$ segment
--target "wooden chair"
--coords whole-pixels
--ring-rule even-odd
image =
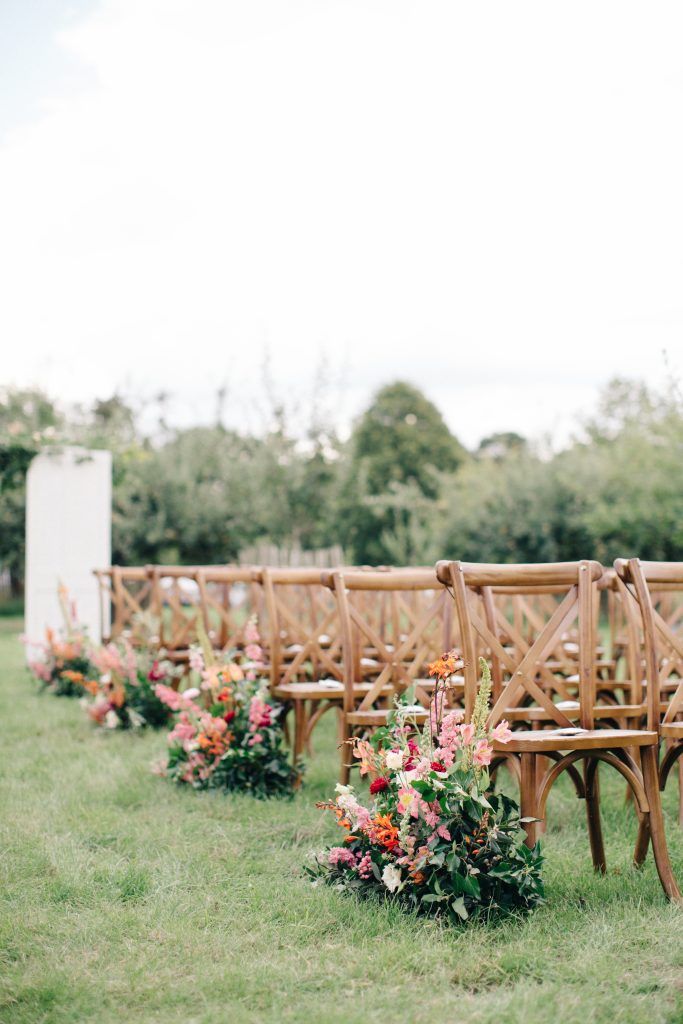
[[[265,618],[265,604],[259,569],[252,567],[224,566],[200,567],[195,574],[199,592],[199,600],[204,627],[215,649],[220,651],[243,650],[245,646],[244,629],[251,617],[256,616],[264,650],[267,654],[268,627]]]
[[[647,729],[596,728],[595,610],[603,568],[595,561],[532,565],[493,565],[443,561],[436,564],[437,579],[452,591],[459,621],[463,654],[466,716],[471,716],[479,683],[477,647],[484,644],[501,673],[501,685],[489,716],[491,726],[518,713],[518,724],[532,724],[538,710],[542,712],[543,728],[518,728],[508,745],[494,744],[494,751],[499,757],[519,755],[522,817],[534,819],[526,825],[528,845],[535,845],[550,790],[561,773],[568,770],[586,804],[591,850],[596,871],[606,871],[601,828],[597,772],[600,761],[612,765],[631,786],[641,819],[652,840],[655,861],[663,889],[669,898],[680,900],[680,892],[672,871],[664,831],[657,765],[659,710],[656,680],[648,692]],[[556,609],[533,640],[530,636],[513,651],[502,645],[491,620],[481,615],[480,605],[492,588],[522,589],[555,595]],[[577,655],[579,678],[577,693],[578,713],[570,717],[563,708],[564,682],[560,677],[551,689],[548,659],[575,622],[579,648]],[[583,783],[574,766],[579,760],[585,762]]]
[[[664,789],[672,768],[678,761],[679,775],[679,823],[683,825],[683,680],[683,562],[642,562],[638,559],[615,561],[615,569],[624,591],[624,602],[629,620],[630,647],[636,650],[630,656],[643,670],[646,692],[657,691],[659,698],[658,731],[665,750],[659,769],[660,789]]]
[[[152,632],[156,643],[157,622],[152,620],[153,615],[152,600],[152,585],[148,567],[129,567],[113,566],[108,568],[94,571],[100,588],[101,625],[105,623],[104,602],[109,601],[111,606],[110,627],[106,640],[115,640],[126,634],[134,645],[148,643]]]
[[[329,589],[322,584],[320,568],[262,568],[259,573],[264,593],[268,624],[267,637],[272,695],[294,713],[294,730],[292,748],[294,763],[298,762],[306,749],[311,754],[311,739],[314,728],[327,711],[341,708],[343,695],[341,650],[342,646],[336,603]]]
[[[197,627],[201,614],[199,591],[196,577],[199,570],[195,567],[154,565],[147,568],[151,586],[151,606],[153,614],[159,625],[159,645],[165,652],[165,656],[177,663],[187,662],[190,646],[198,641]]]
[[[354,736],[365,733],[385,724],[395,696],[400,696],[411,686],[415,688],[414,719],[419,722],[426,720],[434,686],[428,675],[428,665],[453,645],[453,618],[447,593],[435,580],[432,570],[398,569],[386,572],[339,571],[323,575],[323,581],[335,592],[342,639],[343,677],[341,782],[348,782],[350,767],[350,752],[348,747]],[[389,605],[385,610],[384,633],[379,632],[367,610],[373,595]]]

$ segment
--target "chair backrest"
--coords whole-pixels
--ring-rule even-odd
[[[441,561],[436,566],[437,578],[452,591],[458,618],[464,666],[466,716],[471,716],[479,684],[478,656],[484,656],[490,662],[494,689],[490,722],[495,725],[511,709],[521,709],[530,701],[543,710],[548,720],[561,729],[576,726],[555,699],[578,701],[578,717],[582,728],[592,728],[595,694],[596,606],[599,600],[598,584],[603,574],[602,566],[594,561],[524,565],[499,565]],[[557,655],[571,635],[575,648],[570,667],[579,676],[571,690],[567,678],[568,665],[558,664]],[[524,616],[521,632],[518,605],[521,597],[533,612]]]
[[[267,611],[267,642],[270,658],[271,685],[275,686],[304,681],[318,681],[322,679],[342,680],[342,643],[335,597],[321,581],[321,568],[264,568],[260,571]]]
[[[101,587],[106,586],[106,581],[109,580],[112,609],[110,637],[113,641],[125,633],[129,634],[133,643],[147,639],[149,632],[149,623],[143,627],[142,623],[154,614],[153,605],[153,586],[148,566],[128,567],[114,566],[106,570],[99,570],[97,574]]]
[[[221,566],[199,567],[196,573],[200,607],[205,629],[214,647],[220,650],[241,650],[245,646],[244,629],[251,617],[256,616],[263,641],[268,634],[265,620],[265,605],[259,570],[253,567]]]
[[[634,558],[615,560],[615,569],[623,591],[625,609],[631,620],[631,642],[638,652],[632,659],[642,665],[647,683],[647,716],[649,729],[659,728],[663,696],[669,696],[664,709],[663,722],[673,722],[683,711],[683,562],[650,562]]]
[[[377,703],[414,685],[417,700],[427,708],[431,694],[431,686],[427,684],[427,666],[453,645],[453,617],[448,594],[435,578],[433,570],[417,569],[393,569],[385,572],[344,570],[322,574],[323,581],[334,590],[342,636],[344,703],[345,711],[372,709]],[[358,693],[358,684],[367,680],[369,685],[364,692]],[[378,624],[377,607],[382,609]]]
[[[148,571],[152,586],[152,610],[159,623],[159,631],[160,645],[171,654],[187,651],[198,639],[197,629],[201,614],[200,597],[197,581],[198,567],[188,566],[150,565]]]

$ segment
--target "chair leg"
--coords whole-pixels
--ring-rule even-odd
[[[683,758],[679,758],[678,765],[678,773],[679,797],[678,820],[680,826],[683,827]]]
[[[340,755],[341,759],[340,770],[340,783],[343,785],[348,785],[350,780],[351,758],[352,757],[350,740],[352,736],[352,732],[347,722],[343,712],[340,730],[341,737],[340,746]]]
[[[536,755],[535,760],[535,776],[536,794],[540,792],[544,777],[548,767],[549,759],[541,755]],[[536,836],[545,834],[547,825],[546,818],[536,824]]]
[[[602,874],[606,874],[606,863],[603,838],[601,825],[599,783],[598,773],[599,763],[597,759],[588,758],[584,763],[585,800],[586,804],[588,830],[594,870]]]
[[[526,752],[521,754],[520,807],[522,818],[537,818],[537,799],[536,754]],[[537,840],[538,832],[538,821],[531,821],[523,823],[526,834],[526,845],[532,849]]]
[[[654,857],[659,877],[665,893],[670,900],[683,903],[683,898],[674,876],[667,848],[659,785],[658,750],[654,745],[641,748],[644,787],[650,809],[649,824]]]
[[[302,759],[305,744],[306,726],[306,705],[304,700],[296,700],[294,703],[295,717],[294,739],[293,750],[293,764],[296,765]]]

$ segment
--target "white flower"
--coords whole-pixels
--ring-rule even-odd
[[[389,750],[385,756],[385,760],[387,768],[392,771],[398,770],[402,767],[403,761],[403,752],[399,750]]]
[[[192,687],[182,692],[182,696],[190,700],[192,700],[199,696],[200,692],[196,687]]]
[[[118,727],[119,723],[119,719],[117,714],[112,709],[106,713],[104,720],[104,725],[110,729],[114,729]]]
[[[341,795],[346,795],[352,792],[352,787],[338,783],[337,783],[335,787],[335,792]]]
[[[399,891],[402,886],[401,875],[401,869],[393,865],[386,865],[382,874],[382,880],[384,884],[391,893]]]

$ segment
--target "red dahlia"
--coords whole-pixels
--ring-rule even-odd
[[[372,781],[370,784],[370,793],[374,795],[387,789],[389,785],[388,779],[380,776]]]
[[[438,761],[433,761],[430,766],[431,770],[438,772],[446,772],[446,766],[442,762]]]

